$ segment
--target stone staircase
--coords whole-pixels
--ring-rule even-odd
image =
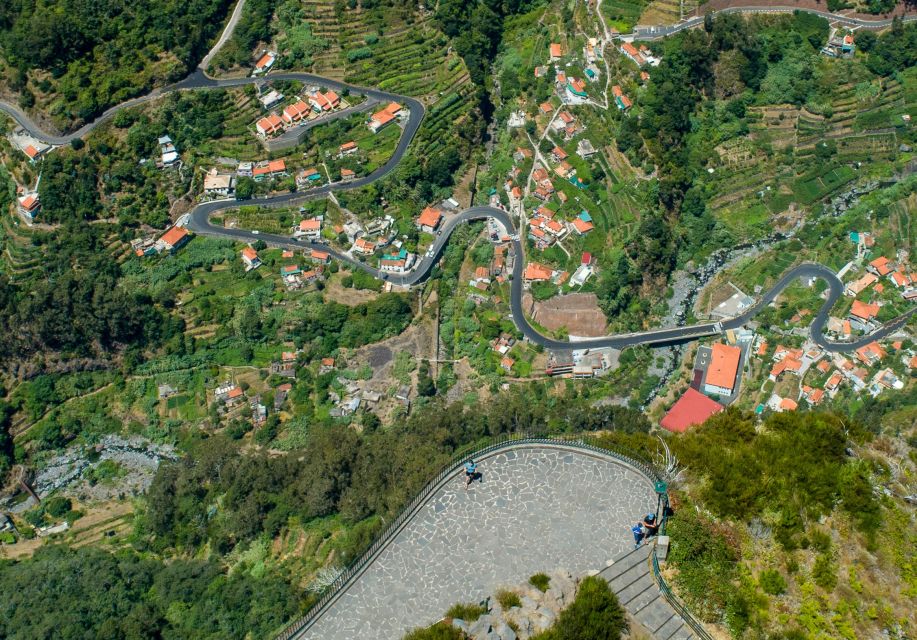
[[[643,545],[638,548],[619,555],[599,575],[606,580],[617,596],[622,606],[658,640],[698,640],[696,636],[682,618],[670,605],[660,592],[654,581],[650,561],[651,545]]]

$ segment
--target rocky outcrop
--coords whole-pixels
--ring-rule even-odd
[[[464,632],[470,640],[526,640],[552,627],[561,611],[573,601],[578,581],[567,570],[559,569],[551,572],[547,590],[543,592],[538,588],[530,584],[526,584],[501,590],[518,596],[519,605],[505,609],[501,606],[496,593],[489,599],[489,611],[474,621],[452,619],[452,625]]]

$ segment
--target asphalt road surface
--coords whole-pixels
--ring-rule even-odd
[[[831,342],[822,334],[830,311],[843,294],[845,287],[832,270],[820,264],[808,263],[793,267],[755,304],[736,317],[722,321],[570,341],[557,340],[538,333],[527,321],[522,305],[524,260],[523,246],[511,217],[505,210],[487,206],[478,206],[467,209],[446,221],[434,241],[432,257],[422,256],[410,272],[403,274],[381,272],[350,255],[323,244],[294,240],[288,237],[213,226],[208,219],[213,212],[239,207],[239,201],[226,200],[199,204],[191,213],[186,227],[198,234],[246,242],[261,240],[271,245],[297,249],[320,249],[338,260],[395,285],[412,286],[424,281],[439,258],[451,235],[458,225],[491,217],[504,226],[510,235],[516,257],[512,274],[510,304],[513,321],[526,338],[549,349],[624,348],[629,346],[678,344],[720,334],[729,329],[739,329],[751,320],[798,278],[824,280],[828,286],[826,299],[810,326],[813,341],[829,353],[850,351],[886,336],[900,328],[916,310],[917,306],[870,334],[849,342]],[[246,201],[245,205],[278,206],[291,205],[308,199],[327,195],[330,191],[352,188],[353,182],[326,185],[307,192]],[[372,176],[367,176],[363,181],[371,182]]]

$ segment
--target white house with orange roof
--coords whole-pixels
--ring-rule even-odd
[[[262,263],[256,250],[251,247],[244,247],[241,252],[241,259],[246,268],[246,271],[257,269]]]
[[[374,243],[366,240],[363,238],[357,238],[353,244],[353,252],[365,255],[369,255],[375,252],[376,247]]]
[[[273,136],[283,131],[283,119],[275,113],[272,113],[256,122],[256,130],[260,136],[265,137]]]
[[[429,207],[424,208],[416,222],[416,226],[421,230],[427,233],[435,233],[435,232],[441,223],[443,217],[441,211],[436,208],[428,206]]]
[[[297,102],[287,106],[283,110],[281,116],[282,120],[288,125],[291,125],[299,123],[308,118],[311,108],[306,102],[299,100]]]
[[[40,211],[41,207],[38,192],[30,192],[24,194],[18,198],[18,205],[17,210],[23,221],[30,225],[33,224],[35,217]]]
[[[283,159],[279,159],[260,164],[252,170],[253,178],[257,181],[274,178],[286,175],[286,169],[285,162]]]
[[[265,51],[261,57],[256,62],[252,74],[254,76],[262,75],[268,72],[274,64],[276,60],[276,53],[269,51]]]
[[[321,236],[321,221],[315,217],[311,219],[306,219],[301,221],[295,233],[296,236],[300,237],[304,237],[310,240],[318,240]]]

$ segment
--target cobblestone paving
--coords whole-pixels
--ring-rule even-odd
[[[576,575],[605,567],[609,560],[632,546],[630,526],[655,505],[655,494],[649,482],[638,472],[612,460],[578,451],[538,446],[503,451],[478,462],[484,478],[466,491],[461,471],[435,494],[356,581],[302,637],[316,640],[397,639],[414,626],[432,624],[455,602],[479,602],[501,585],[518,584],[536,572],[564,568]]]

